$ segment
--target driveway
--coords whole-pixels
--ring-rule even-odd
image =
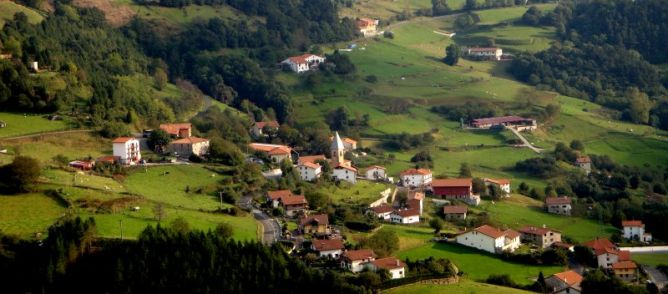
[[[520,132],[515,129],[511,127],[506,127],[506,129],[508,129],[512,131],[516,136],[520,138],[520,140],[525,144],[523,145],[529,148],[533,151],[537,153],[541,153],[542,149],[536,147],[531,144]]]

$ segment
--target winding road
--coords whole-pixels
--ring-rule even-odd
[[[260,222],[263,226],[262,241],[263,244],[270,245],[278,241],[280,237],[282,230],[280,225],[276,219],[272,218],[268,215],[262,211],[254,207],[253,206],[253,200],[251,195],[245,195],[239,199],[238,205],[243,208],[250,210],[256,220]]]

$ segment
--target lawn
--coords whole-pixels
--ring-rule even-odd
[[[568,236],[579,242],[584,242],[599,237],[608,237],[617,230],[609,224],[600,224],[592,220],[585,219],[574,217],[560,216],[546,213],[542,209],[542,203],[533,199],[517,194],[513,194],[510,199],[492,203],[484,200],[476,210],[487,212],[492,220],[501,224],[517,229],[527,225],[541,226],[543,225],[562,232],[563,235]]]
[[[396,255],[402,259],[409,259],[414,260],[427,258],[432,256],[436,258],[445,258],[450,260],[456,264],[466,277],[476,280],[483,280],[492,274],[508,274],[516,282],[520,284],[531,284],[541,271],[547,276],[560,271],[564,269],[559,266],[542,266],[530,265],[508,262],[486,252],[463,246],[445,243],[428,243],[423,246],[398,252]]]
[[[0,121],[4,122],[8,125],[4,128],[0,128],[0,138],[11,137],[46,132],[61,130],[66,130],[68,127],[67,123],[63,121],[51,121],[39,115],[27,115],[15,113],[0,112]],[[0,12],[2,8],[0,5]],[[1,5],[4,2],[0,2]]]
[[[390,289],[382,292],[391,294],[395,293],[408,294],[418,293],[421,294],[438,294],[442,293],[455,294],[470,294],[485,293],[508,294],[534,293],[527,291],[511,288],[476,282],[466,279],[460,279],[459,283],[455,284],[447,285],[421,284],[412,284]]]
[[[4,26],[5,21],[12,20],[14,16],[17,12],[21,12],[27,15],[29,23],[35,24],[41,22],[44,18],[40,13],[35,10],[25,6],[15,3],[16,2],[2,0],[0,3],[0,29]]]
[[[45,232],[48,227],[65,214],[67,208],[61,203],[41,193],[30,193],[32,194],[10,195],[0,195],[0,231],[6,234],[12,234],[24,238],[29,238],[34,237],[34,233]]]
[[[127,178],[124,183],[129,192],[140,195],[152,201],[162,202],[176,208],[214,210],[220,207],[220,202],[218,197],[207,193],[213,193],[218,182],[224,177],[199,165],[172,165],[170,166],[164,166],[145,168],[138,168],[131,173]],[[202,193],[197,192],[202,189]]]
[[[657,266],[658,265],[668,265],[668,253],[646,253],[648,254],[633,253],[632,255],[632,259],[638,263],[645,265]]]
[[[333,202],[346,203],[351,203],[368,204],[380,198],[381,197],[380,193],[391,187],[391,185],[363,180],[358,180],[358,182],[354,185],[342,182],[338,186],[333,184],[322,185],[314,185],[317,191],[327,194]]]

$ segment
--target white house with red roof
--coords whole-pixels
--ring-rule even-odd
[[[362,249],[358,250],[349,250],[342,254],[341,259],[341,268],[350,271],[354,273],[360,272],[364,269],[366,264],[375,260],[376,255],[373,250],[367,249]]]
[[[375,19],[367,18],[359,18],[357,21],[357,26],[360,33],[365,37],[375,36],[377,33],[377,27],[379,23],[379,20]]]
[[[572,270],[563,272],[557,273],[545,278],[545,283],[547,287],[548,292],[552,294],[578,294],[582,291],[580,285],[584,277]]]
[[[591,168],[592,164],[591,158],[587,156],[580,156],[576,158],[575,165],[577,166],[584,171],[588,176],[591,172]]]
[[[503,231],[494,227],[488,225],[484,225],[469,231],[459,234],[456,238],[457,243],[492,253],[501,253],[505,251],[512,252],[520,246],[520,234],[512,229],[504,230]]]
[[[316,55],[307,53],[302,55],[290,57],[281,62],[281,64],[290,68],[293,72],[300,73],[308,71],[317,68],[320,64],[325,62],[326,58],[321,56]]]
[[[520,131],[528,130],[531,131],[536,129],[537,125],[536,120],[517,116],[504,116],[502,117],[492,117],[473,119],[471,125],[476,128],[484,129],[488,129],[494,127],[500,126],[511,127]]]
[[[390,216],[394,210],[393,207],[387,204],[383,204],[374,207],[370,207],[367,213],[372,215],[378,218],[379,219],[386,220],[390,220]]]
[[[643,242],[652,242],[652,235],[645,232],[645,225],[639,220],[627,220],[622,222],[623,230],[623,238],[630,240],[635,240]]]
[[[274,132],[278,131],[280,125],[277,121],[273,120],[274,121],[268,121],[254,122],[250,130],[251,135],[252,135],[257,138],[258,137],[265,136],[265,130],[270,130]]]
[[[477,48],[468,48],[467,51],[467,55],[468,55],[475,58],[484,59],[501,60],[502,54],[503,56],[503,51],[501,48],[495,47],[483,47],[479,48],[475,47]]]
[[[335,180],[344,181],[348,182],[352,184],[356,184],[357,180],[357,175],[358,173],[356,168],[350,166],[342,165],[336,165],[335,167],[334,165],[332,172],[332,176]]]
[[[377,271],[381,269],[387,270],[390,274],[391,279],[399,279],[405,277],[405,263],[398,259],[394,257],[385,257],[387,258],[377,259],[372,261],[368,264],[370,269],[373,271]]]
[[[420,219],[420,212],[419,208],[403,208],[405,209],[400,209],[393,211],[390,215],[390,221],[394,223],[403,224],[408,224],[419,223]]]
[[[375,165],[368,167],[365,174],[366,174],[365,178],[368,180],[373,181],[383,181],[387,179],[386,169],[384,167],[376,165]]]
[[[583,245],[593,250],[596,257],[598,266],[604,268],[608,269],[612,268],[612,265],[618,262],[631,260],[630,251],[619,250],[616,245],[611,242],[607,239],[602,238],[599,238],[586,242]]]
[[[273,207],[283,207],[287,216],[292,217],[305,212],[308,208],[308,203],[303,195],[295,195],[289,190],[277,190],[275,191],[267,191],[266,201]]]
[[[511,187],[511,181],[508,179],[496,179],[486,178],[485,177],[484,182],[487,186],[492,185],[499,187],[500,190],[506,193],[506,197],[510,197]]]
[[[309,181],[311,182],[316,180],[321,177],[322,171],[322,167],[320,164],[316,163],[309,162],[306,162],[298,164],[297,168],[300,174],[301,179],[305,181]]]
[[[319,257],[339,258],[345,248],[343,241],[339,239],[329,239],[321,240],[314,239],[312,242],[311,249],[317,252]]]
[[[283,145],[272,144],[256,143],[252,143],[248,145],[251,149],[257,152],[262,152],[266,154],[274,163],[279,163],[284,160],[288,160],[291,164],[292,160],[291,153],[293,148]]]
[[[549,213],[565,215],[571,216],[572,205],[571,198],[566,196],[561,196],[559,197],[549,197],[545,199],[545,207]]]
[[[411,187],[415,188],[420,187],[424,187],[430,185],[432,181],[432,172],[430,169],[418,168],[411,168],[401,172],[400,175],[401,184],[406,187]]]
[[[519,230],[520,234],[521,234],[520,238],[522,242],[535,244],[537,246],[541,248],[547,248],[551,246],[556,242],[561,242],[561,233],[558,231],[550,229],[545,226],[540,227],[532,226],[525,226]]]
[[[169,143],[170,151],[182,157],[188,157],[191,155],[203,156],[208,154],[210,143],[208,139],[196,137],[187,137],[179,139],[173,141]]]
[[[192,134],[192,124],[190,123],[170,123],[166,124],[160,124],[159,129],[163,130],[169,134],[173,137],[177,137],[182,138],[190,137]]]
[[[113,152],[113,156],[118,158],[120,163],[124,165],[133,165],[139,163],[141,159],[140,143],[139,140],[133,137],[120,137],[112,140]]]

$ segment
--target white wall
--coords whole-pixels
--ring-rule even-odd
[[[460,235],[456,237],[457,243],[467,246],[486,251],[492,253],[496,253],[495,247],[503,247],[503,237],[496,239],[494,239],[486,235],[479,233],[475,231],[471,231]]]
[[[333,177],[339,180],[344,181],[351,182],[349,183],[355,184],[356,182],[356,173],[347,169],[342,168],[338,168],[333,170]]]

